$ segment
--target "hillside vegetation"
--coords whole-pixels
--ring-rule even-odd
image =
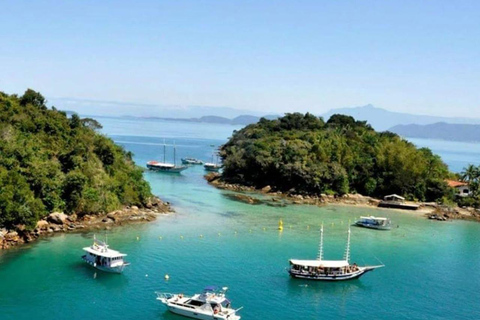
[[[68,213],[86,214],[112,211],[126,204],[144,205],[151,196],[150,186],[143,178],[141,169],[136,167],[132,160],[132,154],[117,145],[110,139],[95,131],[101,127],[99,123],[92,119],[82,119],[74,113],[69,119],[64,112],[46,107],[44,98],[41,94],[29,89],[23,96],[10,95],[0,92],[0,227],[10,228],[21,223],[28,228],[34,227],[36,222],[50,212],[58,210]]]
[[[355,192],[371,196],[381,197],[387,194],[396,193],[411,199],[430,201],[440,199],[451,192],[444,181],[450,174],[446,166],[439,157],[426,148],[417,149],[413,144],[390,132],[376,132],[366,122],[356,121],[351,116],[333,115],[327,122],[310,114],[293,113],[275,120],[267,120],[263,118],[258,122],[235,132],[228,142],[219,150],[224,166],[222,177],[226,182],[238,183],[259,188],[269,185],[276,190],[310,194],[328,193],[341,195],[350,192]]]

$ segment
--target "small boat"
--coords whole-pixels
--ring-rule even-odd
[[[164,141],[164,147],[163,162],[155,161],[149,161],[146,165],[148,169],[155,171],[162,172],[175,173],[179,173],[187,169],[189,167],[185,166],[177,166],[176,163],[176,148],[174,144],[174,163],[167,163],[166,160],[166,145]]]
[[[219,165],[215,163],[205,163],[204,165],[204,169],[207,171],[217,172],[221,169],[221,165]]]
[[[94,235],[94,241],[92,246],[83,248],[83,250],[87,253],[81,257],[85,262],[94,267],[100,270],[108,272],[117,273],[122,273],[125,267],[131,264],[123,260],[127,254],[123,254],[118,251],[110,249],[106,242],[101,241],[96,239]]]
[[[202,165],[203,163],[204,162],[198,159],[188,157],[186,158],[182,158],[181,160],[183,164],[192,165]]]
[[[228,288],[224,287],[220,290],[213,286],[209,286],[204,289],[203,293],[194,295],[190,297],[182,294],[176,294],[156,292],[158,300],[165,304],[170,312],[192,318],[196,319],[215,320],[239,320],[241,317],[235,313],[243,308],[235,309],[231,308],[231,302],[227,299],[225,295]]]
[[[322,225],[318,255],[316,260],[299,260],[291,259],[289,272],[292,277],[312,280],[333,281],[338,281],[354,279],[358,278],[364,274],[377,268],[383,267],[385,265],[367,266],[359,266],[355,263],[351,264],[349,261],[350,255],[350,227],[348,231],[348,238],[344,258],[343,260],[323,260],[323,227]]]
[[[383,230],[390,230],[391,228],[391,223],[390,219],[383,217],[377,217],[371,216],[367,217],[361,216],[359,220],[355,222],[356,227],[357,226],[374,229]]]

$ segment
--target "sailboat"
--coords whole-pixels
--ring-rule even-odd
[[[316,260],[299,260],[293,259],[289,260],[290,266],[289,273],[292,277],[313,280],[334,281],[349,280],[358,278],[364,274],[377,268],[384,267],[384,265],[366,266],[359,266],[355,263],[352,264],[349,262],[350,258],[350,238],[351,232],[349,227],[348,234],[347,243],[343,260],[323,260],[323,224],[321,228],[318,256]]]
[[[208,162],[204,164],[204,169],[207,171],[217,172],[221,169],[221,165],[218,164],[218,156],[217,154],[216,159],[214,163],[214,152],[212,152],[212,162]]]
[[[164,140],[164,143],[163,162],[153,161],[154,160],[147,162],[147,168],[154,171],[173,173],[179,173],[184,170],[188,168],[187,166],[177,166],[176,163],[176,147],[174,143],[174,163],[167,163],[166,160],[166,145]]]

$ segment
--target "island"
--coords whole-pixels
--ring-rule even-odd
[[[219,176],[210,175],[206,179],[216,186],[236,190],[260,190],[264,192],[288,195],[302,203],[320,203],[325,199],[346,197],[352,199],[367,198],[376,203],[387,195],[395,194],[410,201],[433,204],[437,208],[442,205],[451,206],[465,202],[447,182],[462,178],[449,171],[447,166],[440,157],[427,148],[420,148],[396,134],[387,131],[378,133],[365,121],[357,121],[351,116],[335,114],[326,122],[320,117],[309,114],[291,113],[275,120],[262,119],[235,132],[226,144],[219,149],[223,164],[223,173]],[[246,199],[252,203],[256,199]]]
[[[124,223],[128,221],[152,220],[156,213],[169,211],[169,205],[152,195],[149,184],[143,178],[142,169],[136,166],[132,159],[132,153],[126,151],[107,137],[97,132],[102,127],[95,119],[81,118],[76,114],[67,115],[54,107],[48,108],[44,97],[36,91],[29,89],[21,96],[0,92],[0,248],[7,248],[20,243],[31,241],[44,234],[77,230]]]

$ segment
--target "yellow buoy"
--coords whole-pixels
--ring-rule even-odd
[[[182,235],[179,237],[182,239],[184,239],[184,236]]]
[[[162,240],[163,239],[162,236],[159,236],[159,240]]]
[[[200,238],[203,238],[203,235],[201,233]]]
[[[278,230],[283,231],[283,222],[280,218],[278,226]]]
[[[263,227],[263,231],[266,231],[266,229],[267,228]]]
[[[168,274],[167,273],[164,277],[165,280],[169,280],[169,278],[170,278]]]
[[[137,235],[136,240],[139,241],[140,239],[139,235],[138,237]]]

